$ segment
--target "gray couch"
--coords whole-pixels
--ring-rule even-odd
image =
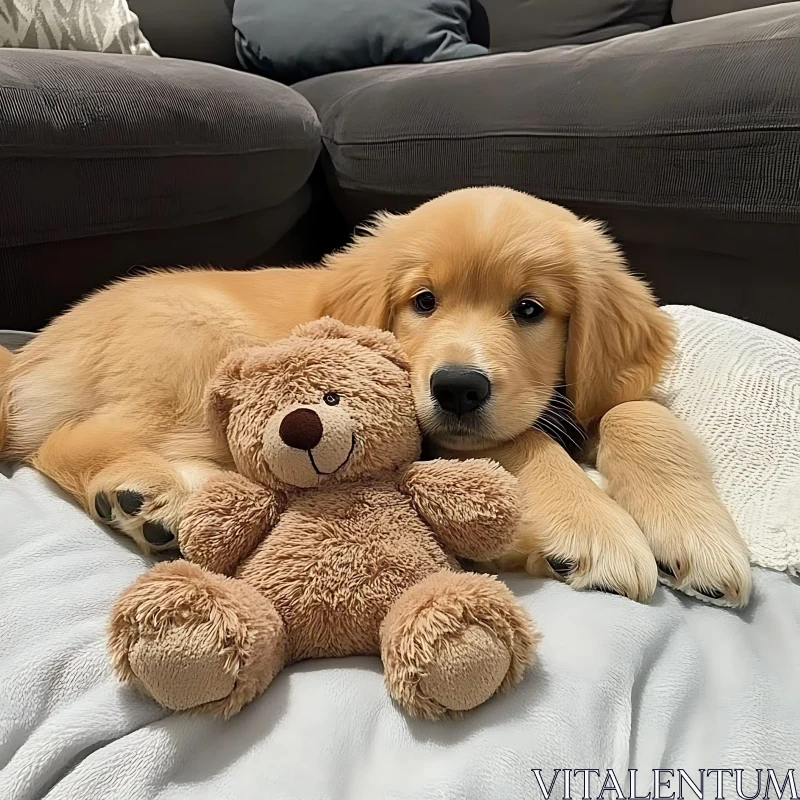
[[[477,184],[508,184],[608,221],[636,270],[652,281],[663,301],[703,305],[800,337],[800,319],[794,302],[800,278],[800,3],[784,3],[718,16],[721,11],[765,4],[756,0],[484,0],[474,5],[471,34],[494,51],[485,58],[431,65],[400,65],[328,75],[288,88],[236,69],[230,14],[224,0],[131,0],[154,49],[171,58],[154,59],[35,51],[0,51],[0,327],[35,329],[87,291],[141,267],[197,263],[228,267],[313,260],[344,241],[351,228],[377,209],[405,210],[448,189]]]

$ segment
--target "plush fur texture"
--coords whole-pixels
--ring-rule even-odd
[[[462,189],[439,197],[404,215],[382,215],[347,248],[327,258],[320,269],[267,269],[248,272],[182,271],[129,279],[86,300],[52,324],[4,368],[9,386],[0,403],[0,426],[9,425],[1,456],[31,462],[79,499],[98,518],[97,499],[108,499],[111,525],[129,535],[146,551],[176,546],[176,539],[155,545],[144,536],[148,524],[177,532],[188,496],[212,474],[233,466],[229,452],[206,422],[202,391],[221,360],[242,345],[266,344],[287,335],[296,324],[328,314],[349,323],[393,330],[408,354],[417,410],[425,435],[440,455],[459,458],[489,455],[500,460],[522,482],[524,523],[509,557],[492,566],[521,566],[533,573],[555,575],[576,588],[607,588],[639,601],[648,599],[660,578],[690,592],[701,589],[733,606],[746,605],[751,590],[747,548],[714,491],[701,451],[674,417],[647,399],[673,346],[673,330],[646,285],[628,272],[620,252],[598,224],[582,220],[563,208],[507,188]],[[482,370],[492,381],[491,400],[469,424],[460,424],[440,411],[430,393],[431,374],[444,364],[468,365]],[[614,498],[597,489],[548,434],[563,426],[589,460],[598,452]],[[533,323],[519,322],[511,313],[520,298],[535,298],[544,311]],[[416,312],[412,298],[424,289],[433,293],[437,307],[429,315]],[[127,514],[118,501],[119,492],[139,492],[144,502],[136,514]],[[563,420],[570,411],[583,427],[587,437]],[[342,442],[331,444],[330,459],[336,459]],[[614,424],[601,424],[610,412]]]
[[[414,462],[421,445],[407,363],[392,334],[321,319],[272,346],[233,353],[220,367],[208,391],[209,416],[241,472],[214,476],[188,502],[179,537],[187,562],[161,564],[139,579],[117,602],[112,618],[110,648],[118,676],[139,686],[167,708],[207,710],[229,716],[264,690],[283,664],[307,658],[381,653],[389,693],[412,715],[434,718],[471,709],[520,680],[538,636],[512,594],[491,575],[462,574],[455,557],[485,559],[499,555],[511,544],[520,515],[516,481],[498,465],[482,460]],[[337,442],[349,442],[325,471],[319,469],[320,453],[330,460],[329,436]],[[301,411],[305,418],[295,430],[285,424]]]

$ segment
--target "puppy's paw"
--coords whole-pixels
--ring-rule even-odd
[[[145,552],[174,549],[178,547],[177,537],[175,533],[186,498],[179,493],[165,493],[150,495],[131,488],[122,488],[110,491],[98,490],[92,496],[92,508],[97,519],[134,539]]]
[[[604,496],[582,506],[580,515],[571,515],[567,520],[560,520],[540,539],[543,552],[552,574],[577,589],[599,591],[621,595],[640,602],[646,602],[652,595],[657,585],[658,573],[656,563],[645,538],[635,521],[620,507]]]
[[[746,606],[752,589],[748,550],[729,514],[716,494],[702,446],[685,426],[661,405],[645,401],[620,404],[606,414],[601,423],[597,465],[608,481],[609,494],[638,522],[658,563],[660,582],[715,605]]]
[[[97,520],[131,537],[143,552],[147,553],[178,549],[178,532],[188,497],[215,471],[211,468],[189,462],[169,463],[165,461],[152,464],[127,463],[122,460],[112,464],[96,476],[88,488],[86,500],[89,513]]]
[[[748,603],[752,586],[749,552],[728,512],[715,500],[713,504],[705,504],[692,508],[684,508],[680,514],[672,514],[656,524],[646,522],[643,526],[649,539],[658,564],[660,582],[706,602],[719,606],[742,607]]]

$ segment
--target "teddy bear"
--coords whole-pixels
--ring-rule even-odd
[[[380,654],[389,695],[413,716],[434,719],[465,712],[520,681],[539,635],[508,588],[493,575],[463,571],[457,559],[484,560],[501,554],[511,543],[519,515],[515,478],[490,460],[420,460],[421,436],[415,413],[408,361],[392,333],[323,319],[304,325],[274,345],[238,350],[223,360],[205,395],[209,426],[226,441],[237,472],[219,472],[189,498],[178,536],[182,559],[158,563],[121,594],[113,609],[109,645],[116,673],[170,710],[200,710],[228,717],[262,693],[285,665],[309,658]]]

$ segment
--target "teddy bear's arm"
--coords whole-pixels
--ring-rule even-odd
[[[182,554],[189,560],[209,570],[228,575],[233,574],[237,567],[253,550],[278,520],[284,504],[284,498],[234,472],[224,472],[212,478],[197,492],[189,498],[179,532],[179,543]]]
[[[459,461],[439,459],[414,464],[407,470],[402,480],[401,489],[409,495],[416,510],[432,529],[441,545],[456,556],[477,560],[490,559],[498,556],[510,546],[519,523],[520,506],[516,479],[496,463],[485,459]]]

